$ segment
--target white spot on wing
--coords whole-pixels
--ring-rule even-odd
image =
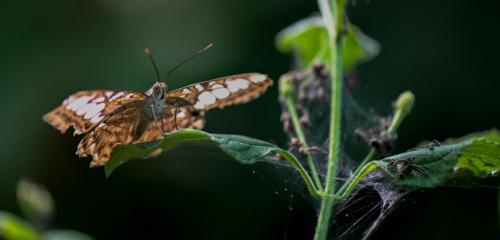
[[[255,75],[254,75],[249,78],[250,80],[251,81],[255,83],[261,82],[267,79],[267,77],[265,75],[261,74],[257,74]]]
[[[240,89],[244,89],[248,88],[249,84],[250,84],[248,80],[239,78],[239,79],[230,80],[226,81],[227,86],[230,91],[232,92],[236,92],[240,90]]]
[[[197,101],[194,106],[195,109],[201,110],[205,108],[205,103],[204,105],[201,101]]]
[[[77,110],[76,113],[78,115],[83,115],[87,113],[88,111],[98,105],[94,103],[88,103],[86,104]]]
[[[210,88],[212,89],[223,88],[223,85],[219,84],[215,84]]]
[[[86,119],[90,119],[97,115],[104,109],[105,105],[104,103],[97,104],[93,103],[96,106],[94,106],[87,111],[84,117]]]
[[[76,111],[88,103],[88,101],[92,99],[94,97],[92,96],[82,96],[78,98],[71,101],[67,107],[67,108],[71,110]]]
[[[182,111],[180,112],[177,113],[177,118],[185,118],[185,112]]]
[[[198,91],[203,91],[204,89],[202,85],[200,84],[196,84],[195,87]]]
[[[208,92],[204,91],[206,92],[202,92],[199,96],[198,94],[198,100],[204,104],[205,105],[207,105],[215,103],[216,99],[214,95],[212,93]]]
[[[110,99],[110,101],[112,101],[122,96],[123,94],[124,96],[124,92],[117,92],[119,93],[115,93]]]
[[[74,96],[70,96],[70,97],[64,100],[63,104],[66,105],[73,102],[75,99],[75,97]]]
[[[95,98],[95,99],[91,101],[94,103],[99,103],[104,101],[106,99],[103,97],[97,97],[99,98]]]
[[[219,88],[212,90],[213,96],[214,94],[216,98],[221,99],[227,98],[230,94],[229,90],[225,88]]]
[[[101,121],[104,117],[105,116],[100,116],[99,114],[95,116],[90,119],[90,122],[95,123],[97,123]]]
[[[105,93],[106,97],[110,98],[113,93],[112,91],[106,91]]]

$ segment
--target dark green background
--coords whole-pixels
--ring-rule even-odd
[[[277,1],[263,0],[243,1],[225,0],[143,1],[123,0],[63,1],[5,0],[0,3],[0,113],[0,209],[19,213],[15,200],[15,184],[21,177],[28,177],[46,185],[53,194],[57,204],[57,212],[53,226],[81,230],[100,239],[135,239],[153,236],[164,239],[310,239],[314,229],[316,208],[296,178],[285,183],[282,176],[273,176],[273,166],[247,166],[211,158],[177,157],[176,153],[153,160],[132,162],[119,169],[111,178],[105,179],[103,169],[88,169],[88,159],[78,159],[74,154],[78,140],[69,134],[63,136],[42,121],[41,116],[61,102],[65,96],[82,89],[106,88],[144,91],[154,82],[154,74],[143,53],[144,46],[152,48],[161,69],[165,70],[211,41],[217,46],[176,72],[167,82],[173,88],[195,82],[230,74],[253,71],[268,73],[276,79],[290,68],[290,58],[275,51],[274,37],[277,32],[291,23],[316,11],[316,1],[281,0]],[[373,108],[382,114],[390,113],[390,103],[403,89],[415,92],[417,102],[414,111],[402,125],[397,150],[403,151],[424,139],[441,139],[460,136],[471,132],[500,126],[498,61],[500,36],[498,5],[492,1],[354,1],[350,8],[351,20],[383,45],[379,57],[360,67],[361,85],[353,94],[365,108]],[[413,195],[415,201],[389,217],[387,223],[374,236],[381,239],[471,239],[493,239],[498,237],[496,189],[439,189]],[[208,113],[206,130],[211,132],[240,134],[284,144],[285,138],[281,131],[280,110],[277,100],[277,88],[273,87],[266,95],[250,104]],[[292,206],[295,210],[289,211],[290,190],[296,188]]]

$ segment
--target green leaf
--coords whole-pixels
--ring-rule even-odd
[[[136,144],[126,145],[117,146],[113,151],[110,159],[105,166],[105,170],[106,176],[109,176],[116,168],[125,163],[133,159],[143,158],[147,158],[151,156],[155,151],[162,150],[166,152],[187,142],[201,141],[205,141],[209,140],[209,136],[205,133],[201,131],[184,129],[177,132],[170,134],[165,134],[162,140],[148,142]]]
[[[27,179],[24,179],[18,182],[17,189],[17,195],[18,203],[21,209],[25,215],[35,223],[37,223],[40,221],[45,221],[49,220],[52,215],[54,211],[54,205],[53,200],[50,194],[46,188]]]
[[[308,66],[316,61],[322,62],[326,62],[329,57],[329,47],[327,34],[321,17],[317,16],[313,16],[300,20],[281,31],[277,36],[276,40],[277,48],[282,52],[288,53],[293,50],[294,50],[298,57],[302,67]]]
[[[380,46],[378,42],[364,34],[359,28],[352,24],[349,24],[347,30],[343,43],[342,52],[342,62],[345,72],[349,72],[354,68],[360,63],[368,61],[377,56],[380,51]]]
[[[486,131],[472,133],[458,138],[451,138],[444,141],[445,143],[449,144],[456,143],[472,139],[477,138],[486,138],[493,141],[500,142],[500,134],[497,129],[494,129]]]
[[[379,165],[396,184],[411,187],[430,188],[445,185],[448,183],[455,182],[466,177],[471,177],[483,178],[495,176],[500,176],[500,136],[495,129],[487,134],[482,133],[481,137],[475,137],[464,139],[459,143],[431,148],[421,148],[374,162]],[[420,173],[417,171],[411,171],[399,177],[397,173],[401,172],[401,165],[394,165],[395,161],[402,160],[408,160],[414,158],[413,165],[423,169],[426,173]],[[397,170],[390,168],[391,163]]]
[[[114,149],[110,159],[105,166],[106,175],[108,176],[119,166],[133,159],[142,158],[147,158],[162,152],[167,152],[181,146],[186,146],[190,147],[200,154],[217,154],[222,158],[229,158],[243,164],[252,164],[257,162],[266,160],[266,156],[273,152],[278,153],[296,169],[302,177],[307,187],[314,197],[319,197],[320,194],[306,170],[297,159],[290,153],[270,143],[263,141],[243,136],[220,134],[211,134],[203,131],[191,129],[183,129],[176,132],[165,134],[162,140],[144,143],[120,146]],[[204,147],[207,151],[199,151]]]
[[[203,131],[190,129],[183,129],[176,132],[165,134],[162,140],[144,143],[120,146],[113,151],[110,159],[105,166],[106,175],[108,176],[120,165],[133,159],[149,157],[159,151],[167,152],[182,145],[187,146],[198,147],[202,146],[220,149],[225,154],[223,157],[227,158],[227,156],[243,164],[252,164],[256,162],[264,160],[264,157],[273,151],[279,149],[277,146],[263,141],[242,136],[219,134],[210,134]]]
[[[0,212],[0,239],[11,240],[36,240],[40,238],[37,232],[33,226],[28,223],[9,213],[4,212]]]
[[[87,235],[77,231],[69,230],[49,230],[51,231],[46,231],[43,235],[43,240],[93,240],[93,238]]]
[[[292,51],[297,54],[300,65],[304,68],[314,63],[328,63],[330,56],[330,52],[327,33],[323,20],[320,16],[315,16],[303,19],[282,30],[277,36],[276,41],[277,48],[282,52],[288,53]],[[362,33],[359,28],[349,23],[344,38],[343,44],[342,59],[344,71],[348,72],[362,62],[370,60],[378,54],[380,49],[379,44],[374,40]]]
[[[209,134],[211,140],[217,143],[220,148],[227,154],[233,158],[240,163],[247,164],[252,164],[264,160],[263,158],[270,153],[279,149],[278,147],[274,145],[264,141],[243,136],[234,135],[218,134]]]

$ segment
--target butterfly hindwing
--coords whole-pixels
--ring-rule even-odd
[[[161,139],[164,133],[172,132],[176,130],[175,120],[178,128],[202,128],[204,124],[204,118],[200,115],[193,115],[189,106],[181,107],[177,108],[177,117],[175,114],[176,109],[172,107],[166,107],[169,111],[157,121],[150,121],[144,117],[142,110],[142,102],[132,102],[123,107],[123,110],[113,114],[87,134],[81,141],[78,146],[77,154],[82,157],[89,155],[93,158],[90,167],[103,166],[109,160],[113,148],[119,144],[124,145],[136,143],[152,141]]]
[[[147,126],[147,121],[143,117],[143,104],[140,100],[133,102],[127,103],[117,112],[112,113],[105,121],[98,124],[93,130],[86,134],[80,142],[76,153],[81,157],[84,157],[88,155],[92,156],[93,159],[90,165],[91,167],[104,165],[109,160],[112,151],[115,146],[121,144],[125,145],[134,142]]]
[[[190,104],[198,111],[204,111],[216,108],[223,108],[230,105],[245,103],[256,98],[266,91],[268,87],[272,85],[272,80],[266,75],[258,73],[246,73],[219,78],[208,81],[190,85],[182,88],[171,91],[167,93],[167,103],[174,104],[176,103],[181,105]]]
[[[122,91],[100,90],[93,90],[89,91],[81,91],[67,97],[60,106],[43,116],[43,119],[57,129],[62,133],[65,133],[69,127],[73,127],[75,135],[88,132],[94,128],[112,113],[125,104],[131,102],[144,100],[145,95],[141,93]]]
[[[194,109],[190,106],[177,107],[169,105],[165,105],[165,115],[161,119],[156,122],[150,122],[143,133],[141,135],[134,143],[146,142],[161,139],[163,134],[175,131],[178,129],[191,128],[200,129],[204,127],[205,121],[203,114],[203,112],[200,112]],[[177,110],[177,114],[175,113]]]

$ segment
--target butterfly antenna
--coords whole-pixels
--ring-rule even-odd
[[[157,77],[157,80],[160,81],[160,75],[156,64],[154,60],[150,49],[149,48],[145,48],[144,50],[147,57],[150,62],[153,66]]]
[[[205,47],[189,57],[184,60],[178,64],[176,65],[164,75],[161,79],[161,81],[163,81],[172,73],[177,69],[192,59],[196,57],[204,52],[210,48],[213,47],[213,43],[210,43]]]

